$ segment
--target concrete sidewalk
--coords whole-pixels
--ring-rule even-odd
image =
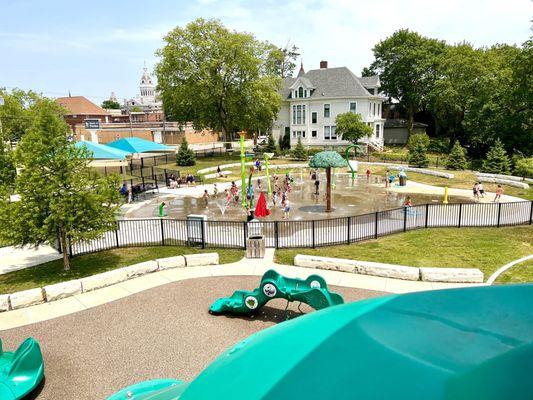
[[[43,245],[36,248],[26,246],[22,247],[17,247],[9,246],[0,248],[0,275],[34,266],[43,263],[62,258],[62,255],[58,253],[55,249],[50,246]]]
[[[0,313],[0,331],[44,321],[84,310],[117,300],[145,290],[157,287],[173,282],[197,278],[220,276],[262,276],[268,269],[274,269],[282,275],[293,277],[306,278],[312,274],[318,274],[324,278],[329,285],[394,293],[403,293],[419,291],[471,286],[476,286],[471,284],[436,283],[417,281],[409,281],[365,275],[284,265],[274,263],[274,249],[267,249],[264,259],[243,259],[235,263],[230,264],[177,268],[156,272],[100,289],[63,299],[16,310]]]

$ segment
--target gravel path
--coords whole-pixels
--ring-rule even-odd
[[[211,277],[177,282],[152,289],[88,310],[36,324],[1,332],[4,349],[13,349],[28,336],[32,336],[40,342],[44,354],[46,383],[37,399],[86,400],[104,399],[115,391],[138,381],[162,377],[191,380],[226,348],[255,332],[266,328],[284,319],[285,301],[280,299],[270,302],[262,313],[253,318],[215,317],[207,312],[209,305],[218,297],[230,295],[237,289],[254,289],[259,281],[259,277]],[[381,295],[385,293],[358,289],[334,287],[334,291],[339,292],[347,302]],[[291,316],[295,316],[298,312],[295,304],[290,304]],[[308,312],[313,311],[303,304],[302,311]]]

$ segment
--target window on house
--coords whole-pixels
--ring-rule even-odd
[[[374,117],[376,114],[376,103],[373,103],[373,105]]]
[[[306,106],[304,105],[302,105],[302,124],[305,124],[306,122]]]
[[[330,140],[330,126],[324,126],[324,140]]]
[[[376,126],[376,137],[379,138],[380,136],[380,126],[378,123]]]
[[[292,137],[295,138],[296,138],[296,133],[297,135],[296,131],[293,131]]]
[[[324,104],[324,118],[329,118],[330,116],[330,104]]]
[[[306,131],[302,131],[302,136],[304,139],[306,135]]]
[[[304,96],[304,91],[303,87],[299,87],[298,92],[298,97],[303,98]]]
[[[296,124],[301,124],[302,114],[301,105],[298,105],[296,106],[297,110]]]
[[[336,126],[331,126],[331,140],[335,140],[337,139],[336,132]]]
[[[312,137],[315,138],[317,137],[317,132],[318,131],[314,130],[312,132]]]
[[[369,102],[369,109],[368,114],[371,115],[372,109],[372,104],[373,103]]]
[[[378,106],[378,116],[381,116],[381,103],[379,103]]]
[[[355,113],[356,113],[356,109],[357,103],[355,102],[350,102],[349,106],[350,110],[350,112]]]
[[[317,112],[312,112],[312,123],[315,124],[317,123]]]
[[[290,127],[285,127],[285,135],[290,135]]]
[[[292,124],[296,124],[296,105],[293,105],[292,108],[293,111],[292,116]]]

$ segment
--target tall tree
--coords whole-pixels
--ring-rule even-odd
[[[343,140],[349,141],[355,144],[357,143],[359,139],[369,136],[373,134],[372,128],[362,121],[360,114],[349,112],[346,113],[338,114],[335,120],[336,128],[336,133],[341,136]]]
[[[37,245],[54,242],[59,237],[63,253],[64,269],[69,270],[68,241],[75,243],[79,241],[98,237],[104,232],[115,227],[115,212],[119,203],[118,182],[112,177],[103,179],[88,167],[89,155],[86,150],[77,148],[67,140],[69,128],[62,118],[60,107],[51,100],[40,100],[36,106],[35,114],[30,128],[19,143],[15,154],[17,163],[22,169],[16,180],[16,193],[20,196],[20,200],[11,202],[8,196],[4,196],[0,204],[0,238],[17,245]]]
[[[486,158],[483,163],[482,168],[484,172],[495,174],[508,174],[510,171],[510,161],[508,156],[502,143],[498,138],[493,145],[487,153]]]
[[[271,54],[275,47],[268,43],[256,40],[253,35],[229,30],[216,20],[197,19],[183,28],[177,27],[165,36],[165,46],[156,53],[161,58],[156,67],[156,73],[166,115],[170,118],[183,123],[192,121],[196,129],[210,128],[221,132],[223,140],[231,139],[234,132],[242,130],[266,130],[270,127],[280,108],[281,100],[278,90],[282,81],[273,71]]]
[[[33,113],[35,105],[43,97],[32,91],[25,91],[18,89],[14,89],[11,91],[4,90],[0,88],[0,97],[4,98],[4,103],[0,108],[0,118],[4,140],[9,141],[19,141],[32,124]]]
[[[107,109],[120,109],[120,104],[116,101],[109,99],[108,100],[104,100],[101,105],[102,108]]]
[[[435,39],[427,38],[406,29],[401,29],[375,46],[373,50],[375,59],[369,69],[380,76],[381,90],[391,98],[397,99],[407,111],[408,121],[408,131],[410,135],[413,130],[414,114],[428,106],[430,94],[436,79],[436,69],[437,59],[444,49],[444,42]]]

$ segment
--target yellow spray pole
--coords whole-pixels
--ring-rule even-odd
[[[239,133],[240,137],[240,142],[241,174],[241,204],[244,209],[247,205],[246,196],[246,176],[245,161],[246,157],[245,150],[245,132],[243,131]]]
[[[266,173],[266,177],[268,190],[268,195],[272,195],[271,182],[270,183],[269,172],[269,165],[268,160],[274,156],[274,153],[264,153],[263,155],[264,157]]]
[[[445,187],[444,190],[444,195],[443,204],[448,204],[448,187]]]

